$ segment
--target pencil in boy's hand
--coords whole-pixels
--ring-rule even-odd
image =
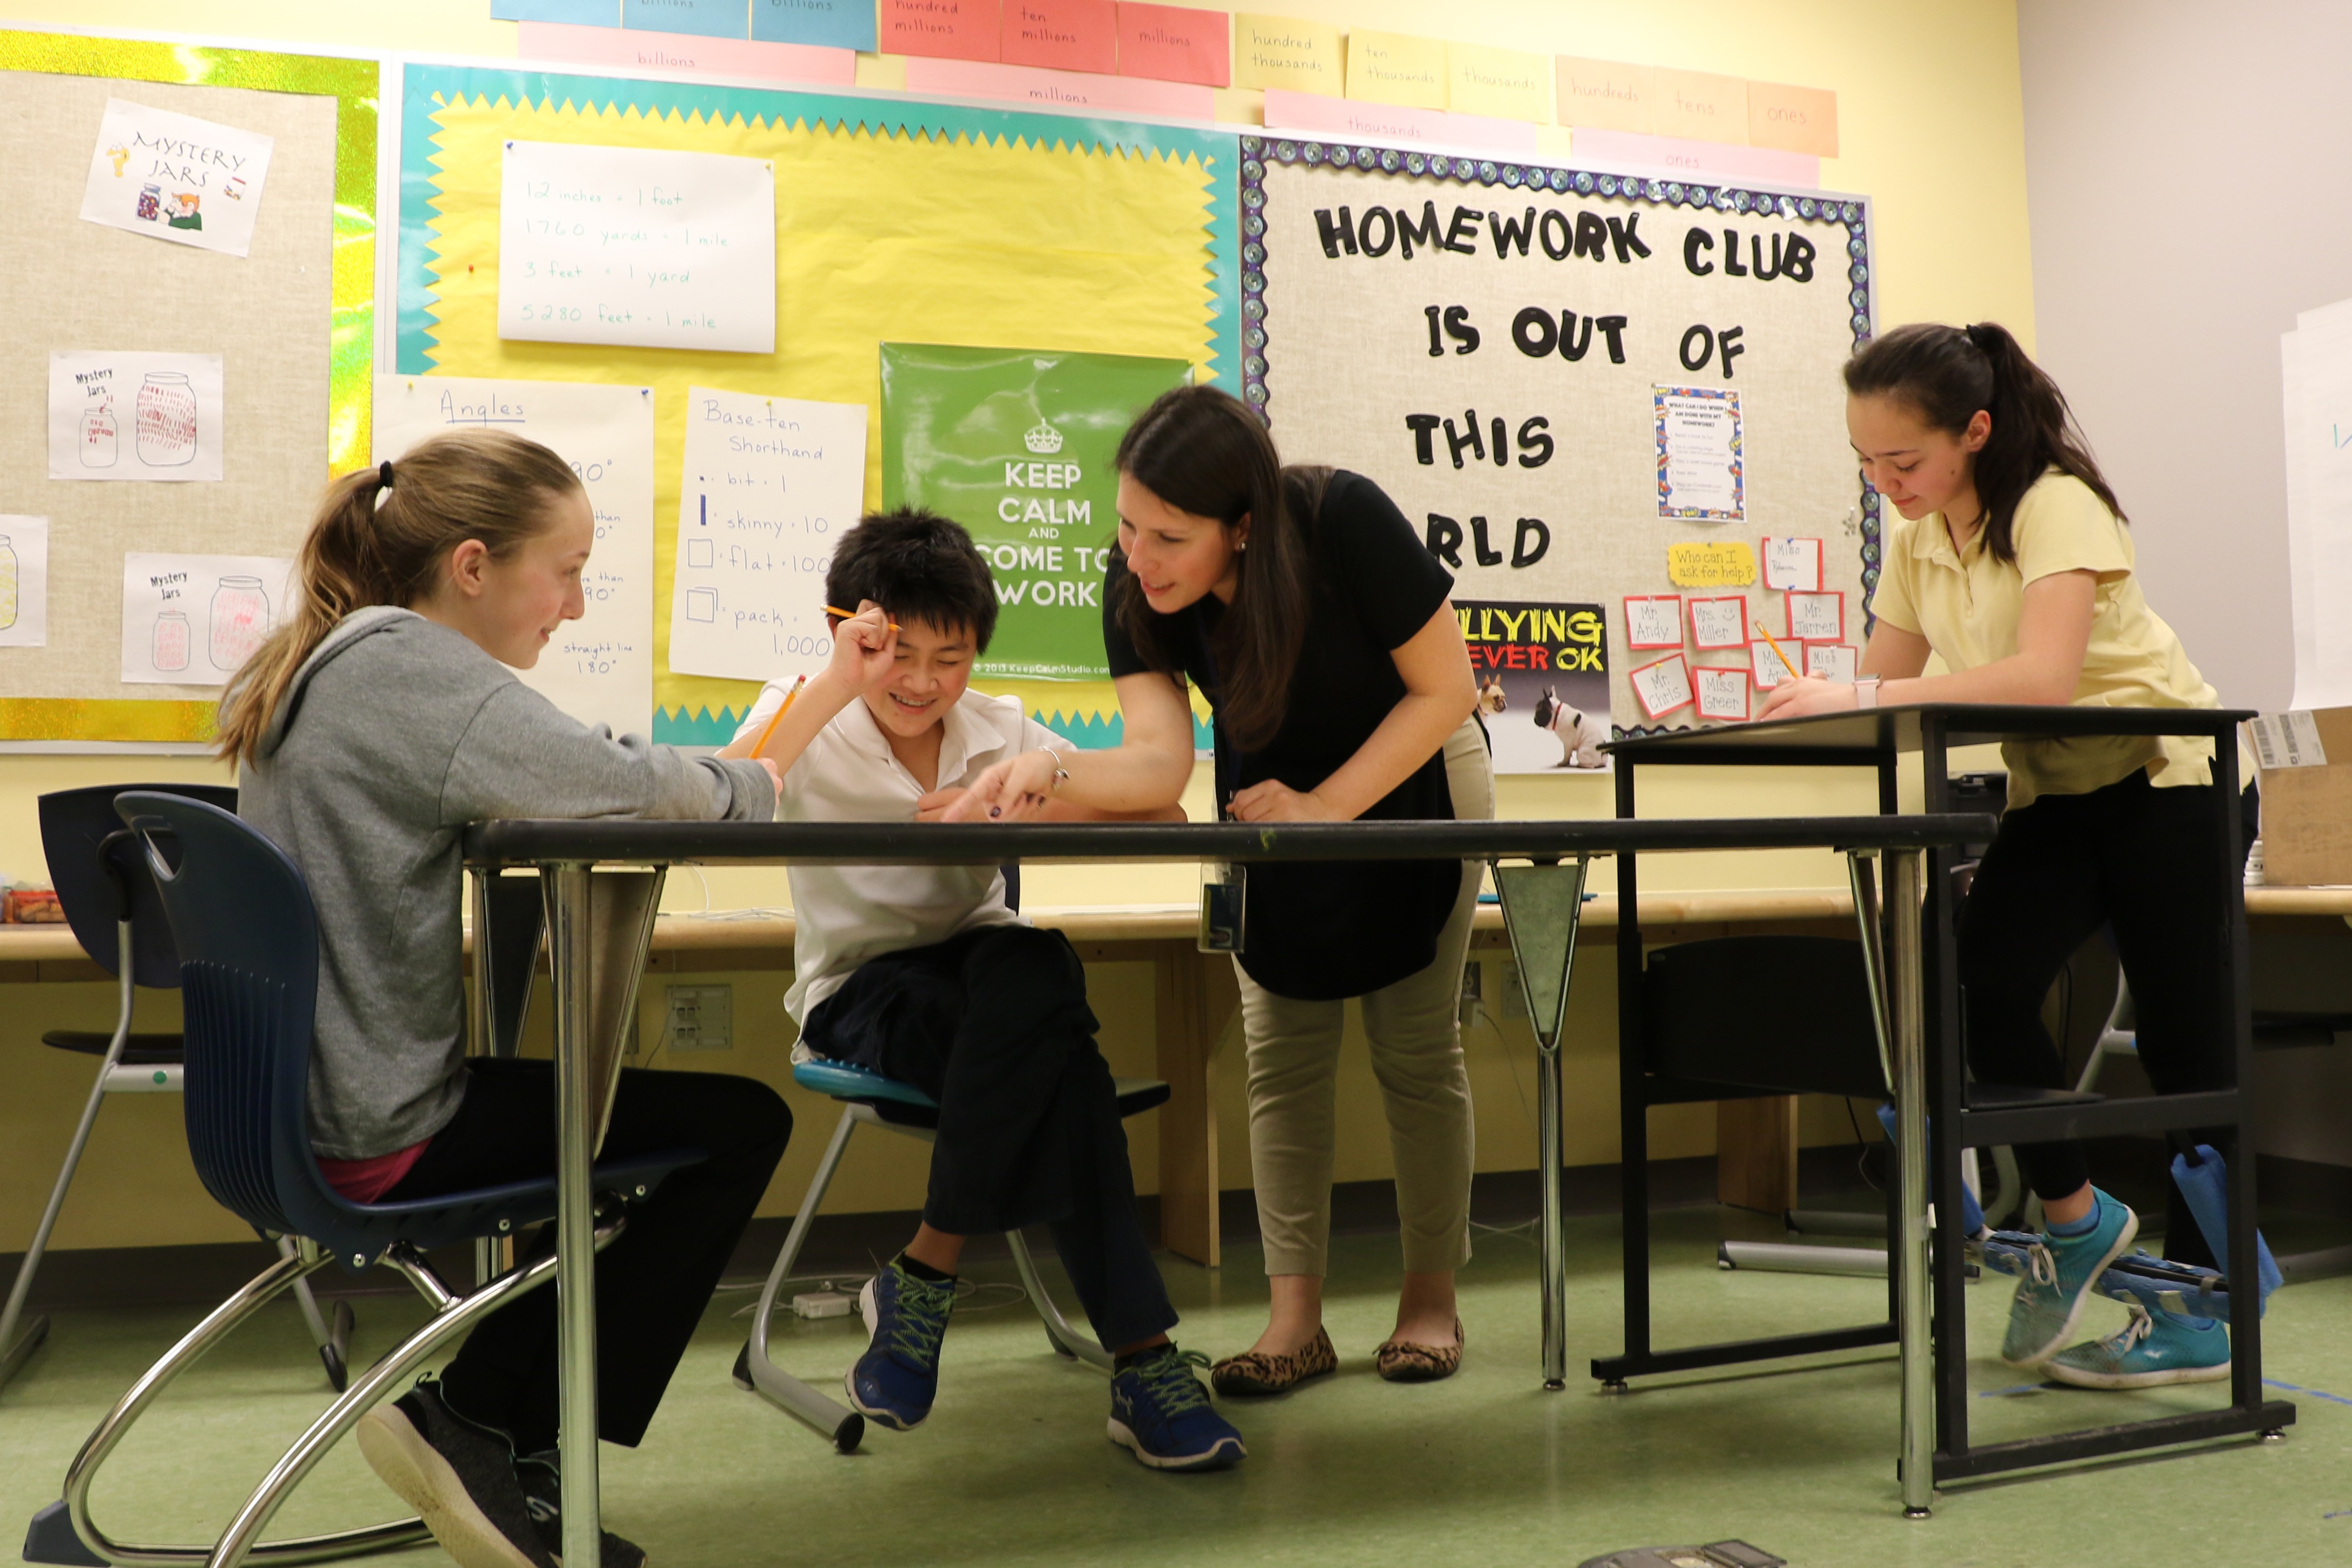
[[[1791,679],[1802,679],[1804,672],[1789,660],[1785,652],[1766,628],[1759,624],[1756,628],[1788,670]]]
[[[762,754],[779,722],[796,699],[808,678],[804,673],[799,677],[763,730],[751,755],[756,758]]]
[[[852,618],[856,612],[853,612],[828,605],[824,607],[827,614],[845,619]],[[901,629],[897,622],[887,622],[888,629],[894,633]]]

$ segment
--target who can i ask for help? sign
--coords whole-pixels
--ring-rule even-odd
[[[965,526],[991,563],[1000,605],[999,625],[980,670],[997,676],[1097,680],[1108,675],[1102,639],[1101,579],[1118,530],[1116,451],[1129,423],[1158,395],[1184,383],[1190,368],[1182,360],[1034,351],[888,343],[882,345],[884,505],[926,507]]]

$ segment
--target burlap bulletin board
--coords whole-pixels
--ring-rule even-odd
[[[11,32],[0,34],[0,282],[9,330],[0,347],[0,511],[50,519],[47,645],[0,650],[0,741],[192,742],[208,737],[218,689],[120,683],[122,557],[132,551],[289,556],[300,541],[328,473],[364,454],[373,236],[374,63]],[[215,483],[53,482],[47,479],[46,394],[48,353],[64,349],[145,349],[222,354],[226,400],[226,478]],[[178,246],[79,220],[84,177],[110,96],[235,125],[277,139],[262,208],[247,258]]]
[[[1646,727],[1625,672],[1661,655],[1625,647],[1622,599],[1670,592],[1669,545],[1777,535],[1822,538],[1825,587],[1845,592],[1845,641],[1859,647],[1878,560],[1878,499],[1863,489],[1845,433],[1840,365],[1871,331],[1868,204],[1858,198],[1674,183],[1364,146],[1243,137],[1244,395],[1267,416],[1286,462],[1332,464],[1370,476],[1420,528],[1461,530],[1455,599],[1599,605],[1606,611],[1612,716],[1619,731]],[[1655,387],[1737,389],[1742,422],[1744,516],[1717,521],[1661,517]],[[1784,597],[1758,582],[1746,587],[1750,621],[1781,633]],[[1736,658],[1685,649],[1694,667]],[[1472,521],[1483,521],[1488,550],[1482,565]],[[1563,312],[1570,312],[1570,351],[1559,352]]]
[[[866,505],[881,500],[879,347],[885,342],[1075,351],[1187,360],[1199,378],[1231,377],[1238,333],[1234,137],[1186,129],[802,93],[420,65],[406,68],[404,102],[397,373],[622,383],[656,388],[656,741],[690,744],[723,742],[757,693],[755,683],[671,673],[666,657],[688,387],[695,385],[868,405]],[[777,173],[778,352],[764,355],[500,341],[496,326],[500,146],[509,138],[715,153],[772,159]],[[1085,744],[1116,743],[1120,730],[1109,682],[989,679],[1046,723]]]

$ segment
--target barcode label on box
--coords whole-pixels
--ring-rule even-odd
[[[2320,739],[2315,715],[2307,710],[2254,718],[2249,725],[2261,768],[2267,770],[2327,765],[2327,758]]]

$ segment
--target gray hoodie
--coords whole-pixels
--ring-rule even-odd
[[[461,831],[469,821],[499,816],[770,819],[775,795],[757,762],[698,759],[572,721],[463,635],[404,609],[378,605],[347,616],[303,664],[240,779],[239,815],[280,846],[303,870],[318,910],[322,951],[309,1103],[314,1149],[329,1159],[369,1159],[425,1140],[452,1120],[465,1090],[461,924]]]

